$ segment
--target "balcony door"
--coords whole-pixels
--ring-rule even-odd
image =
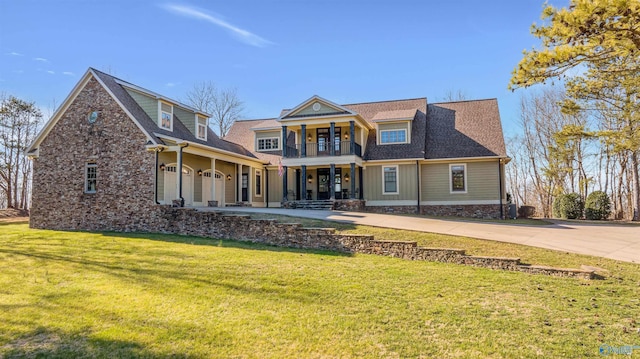
[[[330,153],[330,130],[329,128],[317,128],[317,139],[318,145],[317,143],[318,149],[317,147],[318,156],[328,156]]]

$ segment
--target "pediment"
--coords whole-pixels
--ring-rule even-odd
[[[355,112],[318,96],[314,96],[303,102],[291,110],[285,112],[279,119],[280,121],[298,119],[303,118],[348,115],[358,115]]]

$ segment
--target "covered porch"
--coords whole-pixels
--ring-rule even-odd
[[[363,200],[363,169],[361,165],[353,162],[348,164],[310,165],[288,166],[283,166],[278,169],[278,183],[280,186],[280,198],[283,205],[290,202],[330,201],[359,200]]]

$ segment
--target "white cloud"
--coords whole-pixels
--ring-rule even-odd
[[[170,83],[166,83],[165,86],[168,87],[173,87],[177,85],[176,83],[168,82]]]
[[[7,53],[7,55],[16,56],[24,56],[23,54],[16,52],[9,52],[11,53]]]
[[[65,75],[70,76],[75,76],[75,74],[74,73],[69,71],[66,71],[61,74]]]
[[[55,72],[51,70],[48,70],[47,73],[51,74],[55,74]]]
[[[37,57],[33,59],[36,61],[43,62],[47,62],[49,61],[45,58]]]
[[[223,28],[227,30],[241,41],[252,46],[263,47],[273,44],[272,42],[248,31],[235,26],[219,18],[198,9],[183,5],[166,4],[161,6],[166,10],[176,14],[206,21]]]

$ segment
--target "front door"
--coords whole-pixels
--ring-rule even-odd
[[[248,174],[244,174],[243,172],[242,177],[242,201],[244,202],[248,201]]]
[[[318,180],[317,187],[318,185],[317,192],[317,200],[325,200],[330,198],[330,170],[325,168],[319,168],[317,171]]]
[[[341,169],[336,167],[335,172],[334,184],[335,194],[335,199],[342,199],[342,188]]]

